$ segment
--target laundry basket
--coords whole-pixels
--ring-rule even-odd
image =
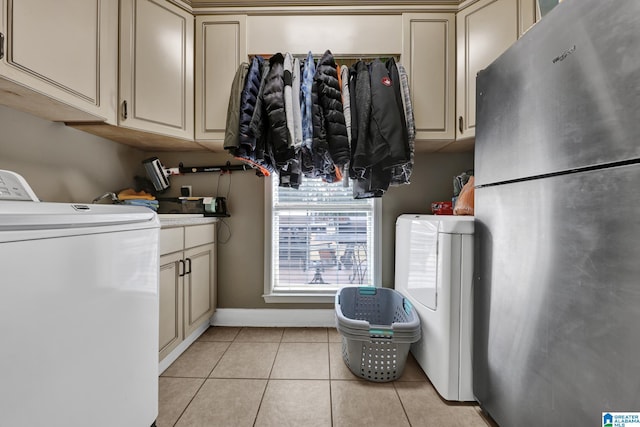
[[[408,300],[395,290],[383,288],[367,287],[345,287],[338,292],[335,299],[335,305],[337,329],[342,338],[342,353],[345,364],[357,376],[375,382],[386,382],[395,380],[402,375],[411,344],[419,340],[421,334],[419,317]]]

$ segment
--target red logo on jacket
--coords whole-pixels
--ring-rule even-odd
[[[388,77],[383,77],[381,81],[382,84],[388,87],[391,87],[392,83],[390,78]]]

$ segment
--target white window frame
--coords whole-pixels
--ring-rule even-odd
[[[273,179],[278,180],[278,175],[274,175],[264,179],[265,183],[265,235],[264,250],[265,254],[264,265],[264,292],[263,297],[266,303],[334,303],[336,290],[325,290],[321,291],[315,290],[311,287],[307,290],[290,291],[274,290],[273,285],[273,262],[272,258],[273,218],[273,195],[272,191]],[[375,198],[373,209],[373,240],[372,244],[373,250],[371,270],[371,285],[381,288],[381,219],[382,213],[381,198]]]

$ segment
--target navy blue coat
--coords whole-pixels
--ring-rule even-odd
[[[261,56],[255,56],[251,62],[245,80],[244,88],[241,93],[239,127],[239,143],[242,150],[248,153],[255,150],[256,142],[256,137],[250,126],[255,109],[260,89],[262,65],[264,61]]]

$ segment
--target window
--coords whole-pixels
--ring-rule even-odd
[[[377,238],[379,199],[354,199],[352,186],[345,187],[342,182],[328,184],[319,179],[304,179],[299,189],[279,187],[277,177],[272,177],[267,190],[267,225],[266,258],[265,297],[266,302],[332,302],[336,291],[344,286],[365,285],[378,285],[379,274],[376,270],[381,263],[375,261],[379,254]]]

